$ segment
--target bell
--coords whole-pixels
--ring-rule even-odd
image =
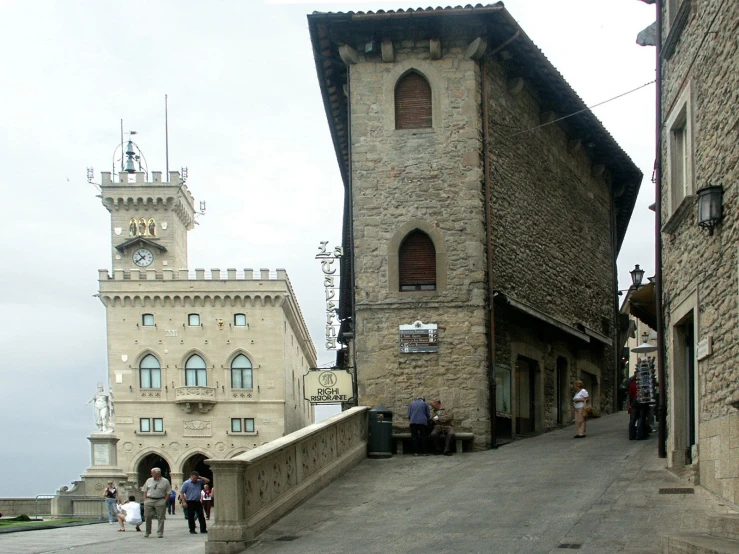
[[[125,154],[128,156],[134,156],[136,153],[133,144],[131,140],[129,140],[127,145]]]
[[[130,173],[135,173],[136,171],[135,165],[133,159],[129,157],[126,161],[125,164],[124,171]]]

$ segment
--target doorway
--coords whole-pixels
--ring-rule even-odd
[[[536,407],[537,405],[537,385],[538,363],[531,359],[519,356],[516,363],[515,380],[516,402],[516,433],[520,435],[532,434],[538,431],[538,427],[536,423],[538,415]]]
[[[150,454],[141,459],[137,467],[138,481],[138,485],[139,487],[143,486],[147,479],[151,478],[151,470],[154,468],[158,468],[162,471],[162,476],[168,480],[171,484],[170,467],[167,461],[159,455],[155,453],[150,453]]]
[[[213,476],[212,471],[205,461],[209,456],[198,453],[188,458],[183,465],[183,480],[187,480],[189,478],[192,471],[197,471],[201,477],[205,477],[210,480],[212,485]]]
[[[696,444],[696,399],[694,335],[694,326],[693,313],[692,311],[673,328],[675,380],[674,388],[675,398],[676,449],[684,449],[685,465],[693,464],[693,451]]]
[[[566,414],[571,414],[569,396],[569,375],[567,359],[561,356],[557,357],[556,374],[556,395],[557,417],[557,424],[561,426],[567,421],[569,422],[570,418]]]

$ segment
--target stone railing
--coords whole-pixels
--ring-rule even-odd
[[[117,281],[130,280],[161,280],[168,281],[177,280],[186,281],[190,280],[205,281],[288,281],[286,269],[279,268],[275,270],[263,269],[255,270],[251,268],[240,270],[229,268],[224,270],[217,268],[209,269],[199,268],[192,270],[183,268],[179,269],[164,268],[160,270],[154,269],[117,269],[110,272],[106,269],[99,269],[99,281],[113,280]]]
[[[214,459],[207,460],[219,489],[216,522],[210,527],[205,551],[209,554],[232,554],[243,551],[264,530],[296,506],[365,458],[367,450],[367,407],[355,407],[333,417],[290,434],[228,460]]]

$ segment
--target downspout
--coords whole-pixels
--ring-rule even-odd
[[[353,393],[354,399],[354,406],[359,406],[358,395],[358,376],[356,359],[357,341],[356,299],[355,272],[354,229],[353,206],[353,174],[352,141],[351,100],[351,85],[350,83],[351,65],[346,63],[347,73],[347,89],[346,93],[347,97],[347,144],[348,158],[347,179],[348,187],[347,191],[348,197],[349,223],[350,263],[351,300],[352,338]]]
[[[662,239],[661,235],[662,217],[662,157],[662,62],[661,58],[662,44],[662,0],[656,0],[657,22],[656,67],[656,145],[655,172],[655,294],[657,337],[657,373],[659,385],[659,401],[657,409],[658,427],[658,456],[666,459],[666,419],[667,405],[665,371],[665,352],[663,306],[662,255]]]
[[[494,373],[495,359],[495,349],[494,288],[492,236],[492,229],[491,202],[488,147],[489,143],[489,124],[487,82],[486,56],[482,56],[480,61],[481,67],[481,83],[482,121],[483,139],[482,143],[483,161],[483,187],[484,199],[487,258],[487,278],[488,324],[489,334],[487,358],[488,368],[488,390],[489,398],[488,402],[490,423],[491,448],[497,448],[497,427],[496,423],[497,401],[497,386]]]

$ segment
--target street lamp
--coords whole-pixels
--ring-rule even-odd
[[[645,271],[640,268],[639,264],[636,264],[634,269],[630,272],[632,279],[632,285],[635,289],[641,286],[642,281]]]
[[[643,343],[647,343],[649,338],[649,333],[645,331],[645,332],[642,333],[641,338],[642,336],[642,341]]]
[[[708,229],[708,235],[712,237],[715,226],[723,219],[723,188],[719,185],[706,187],[697,191],[698,199],[698,226]]]

